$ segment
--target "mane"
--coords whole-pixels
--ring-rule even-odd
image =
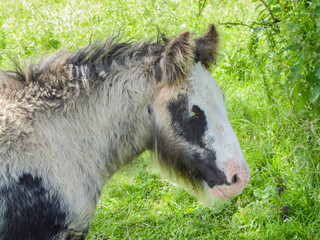
[[[57,108],[74,101],[83,93],[88,95],[98,87],[101,82],[105,81],[113,75],[124,69],[127,69],[141,63],[148,58],[159,58],[164,49],[164,45],[159,43],[152,43],[151,41],[139,42],[135,42],[129,41],[121,43],[119,38],[112,38],[103,42],[97,41],[77,51],[73,52],[62,50],[33,64],[27,64],[22,68],[16,63],[14,71],[3,71],[0,75],[0,93],[2,97],[14,95],[17,101],[24,99],[25,102],[31,100],[42,107]]]

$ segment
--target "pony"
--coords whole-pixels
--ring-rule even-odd
[[[250,180],[250,170],[241,151],[240,145],[228,119],[224,103],[224,97],[221,89],[209,73],[210,67],[217,61],[219,38],[215,26],[211,24],[203,36],[194,39],[187,30],[165,43],[148,41],[140,42],[127,41],[123,42],[118,38],[113,38],[106,41],[93,43],[75,52],[61,51],[36,63],[29,64],[22,68],[18,66],[13,71],[2,71],[0,75],[0,239],[31,240],[67,240],[85,239],[102,189],[114,173],[133,160],[146,150],[154,151],[162,169],[185,186],[190,186],[199,198],[204,196],[211,199],[228,199],[240,193]]]

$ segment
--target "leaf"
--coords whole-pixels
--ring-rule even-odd
[[[279,68],[276,73],[276,75],[275,79],[277,80],[279,77],[283,70],[282,68]]]
[[[315,86],[313,90],[310,98],[310,102],[313,104],[316,102],[320,95],[320,84],[316,85],[318,86]]]
[[[302,72],[300,71],[302,71],[300,62],[297,62],[299,63],[295,63],[297,64],[291,68],[292,73],[294,73],[296,75],[300,73]]]
[[[275,193],[275,190],[273,186],[267,186],[264,190],[258,189],[254,189],[253,192],[254,196],[259,198],[266,199],[270,197],[273,193],[274,191]]]
[[[255,9],[257,12],[257,9],[261,7],[262,5],[263,4],[259,4]]]
[[[297,110],[298,112],[302,110],[303,110],[307,103],[308,99],[307,93],[305,90],[304,92],[302,88],[301,91],[297,97],[296,102]]]
[[[306,80],[310,83],[317,83],[318,81],[318,79],[315,74],[315,70],[314,72],[308,73],[307,77],[306,75]]]
[[[299,43],[295,43],[293,44],[292,44],[288,46],[285,48],[284,47],[284,51],[289,51],[287,50],[292,51],[296,51],[297,53],[297,50],[301,49],[302,45]]]
[[[303,89],[303,84],[300,82],[298,82],[294,84],[293,88],[292,88],[289,96],[291,97],[289,98],[296,98],[298,93],[302,93],[301,92]]]
[[[315,70],[315,75],[319,80],[320,78],[320,66],[318,66]]]
[[[260,189],[254,189],[253,191],[253,195],[256,197],[260,198],[263,194],[263,191]]]
[[[276,13],[281,12],[281,8],[279,7],[275,7],[272,9],[272,13]]]

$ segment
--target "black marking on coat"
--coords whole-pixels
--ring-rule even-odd
[[[3,216],[0,216],[3,222],[0,226],[0,239],[3,240],[13,239],[18,240],[52,240],[61,232],[66,230],[66,212],[63,211],[61,206],[60,199],[52,190],[50,191],[43,186],[42,178],[26,173],[21,175],[18,182],[13,180],[6,186],[2,186],[0,189],[0,204],[1,208],[5,209]]]
[[[196,114],[193,116],[191,116],[187,107],[188,102],[186,97],[180,97],[177,101],[173,101],[168,105],[168,109],[171,115],[174,131],[188,141],[199,145],[203,148],[205,147],[203,143],[202,139],[207,129],[207,122],[205,114],[203,110],[202,110],[196,105],[192,106],[192,111]]]
[[[221,170],[220,170],[216,164],[216,156],[215,152],[207,151],[206,151],[203,157],[199,156],[201,155],[197,153],[194,154],[193,163],[194,165],[202,176],[204,181],[207,183],[210,188],[212,188],[217,185],[219,186],[222,185],[232,185],[227,180],[225,173]]]
[[[160,58],[156,61],[155,66],[155,78],[157,83],[161,82],[162,78],[162,72],[160,64]]]
[[[192,152],[191,149],[183,149],[177,144],[167,144],[166,135],[156,131],[157,145],[157,151],[159,156],[162,160],[162,162],[167,168],[172,169],[181,176],[189,180],[195,187],[204,180],[211,188],[217,185],[231,185],[227,180],[225,173],[219,169],[216,163],[216,155],[214,151],[207,148],[203,142],[203,137],[207,129],[207,120],[204,111],[199,106],[195,105],[191,108],[194,115],[190,114],[188,106],[188,100],[186,96],[179,96],[177,100],[170,103],[167,107],[172,119],[172,124],[174,131],[174,133],[180,136],[188,142],[195,144],[202,149],[202,154],[196,152]]]
[[[166,134],[161,134],[160,132],[156,132],[157,150],[158,155],[161,160],[160,163],[167,169],[172,173],[178,174],[179,177],[182,177],[192,184],[195,189],[202,186],[202,182],[205,181],[211,188],[217,185],[231,185],[227,180],[225,173],[219,169],[216,163],[216,155],[214,151],[206,149],[202,149],[203,153],[194,152],[190,149],[185,149],[180,146],[178,142],[175,144],[167,144]]]
[[[87,229],[83,231],[73,231],[69,232],[66,238],[64,239],[67,240],[85,240],[87,234],[89,230],[90,229]]]

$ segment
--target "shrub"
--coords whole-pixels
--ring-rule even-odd
[[[222,23],[229,27],[235,25],[239,25],[250,28],[251,32],[251,38],[248,45],[249,54],[254,61],[255,67],[262,76],[266,91],[272,102],[275,93],[271,92],[269,87],[271,83],[276,84],[285,88],[287,94],[286,98],[290,103],[297,118],[304,112],[313,113],[319,116],[320,110],[320,10],[320,0],[309,1],[303,0],[290,1],[284,0],[251,0],[257,4],[255,20],[247,23],[239,22]]]

